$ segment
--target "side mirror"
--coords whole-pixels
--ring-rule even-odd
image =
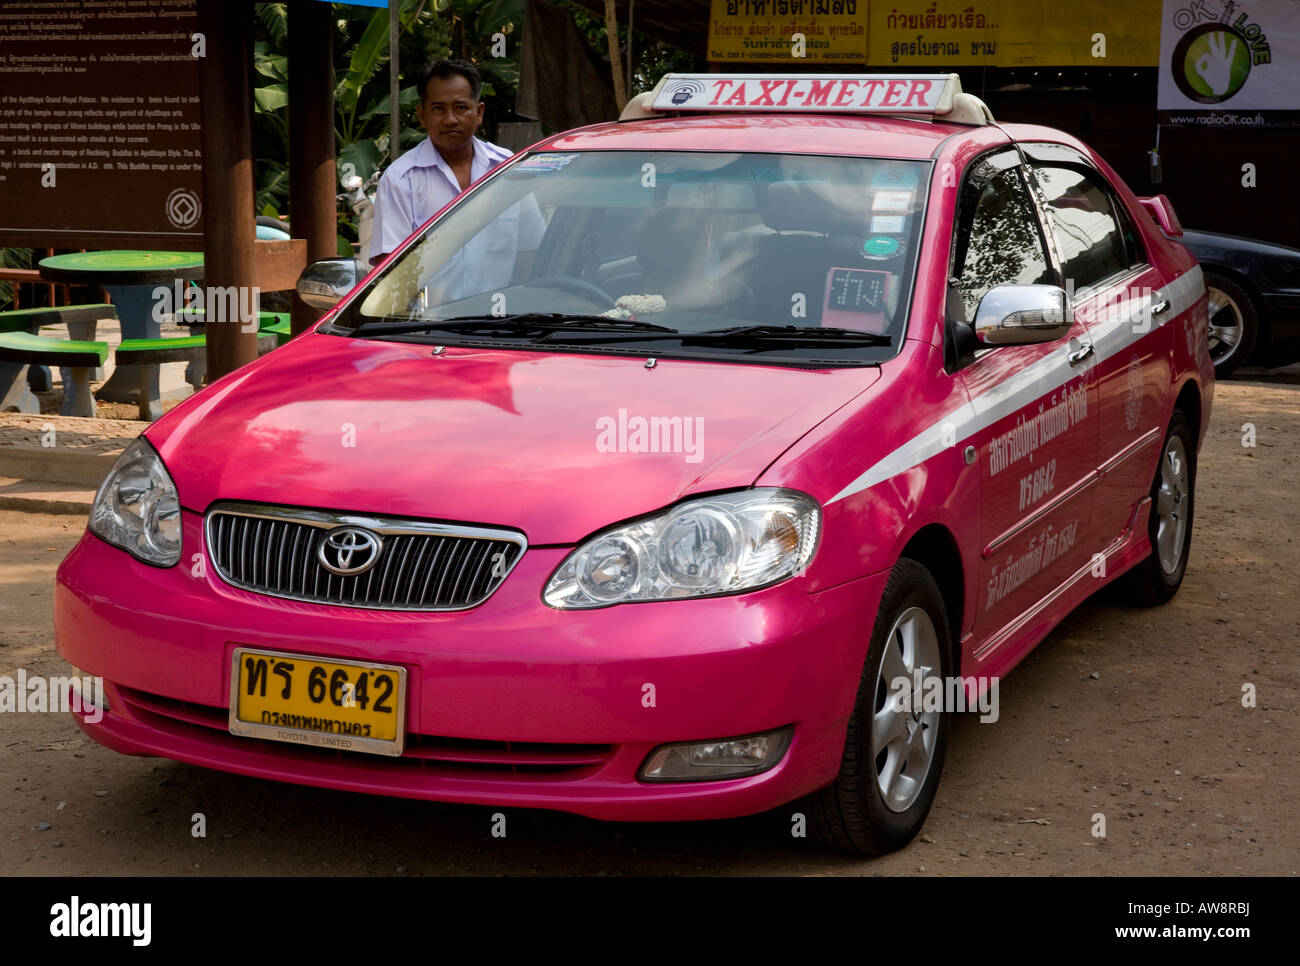
[[[308,265],[298,277],[296,291],[303,301],[315,308],[327,310],[332,308],[355,287],[369,271],[361,261],[350,257],[338,257],[319,260]]]
[[[980,342],[989,345],[1025,345],[1054,341],[1064,337],[1070,330],[1073,314],[1068,294],[1059,286],[1035,284],[1031,285],[998,285],[983,295],[976,312],[975,331]]]

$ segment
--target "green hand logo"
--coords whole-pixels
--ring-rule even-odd
[[[1228,100],[1240,90],[1250,73],[1251,61],[1249,45],[1234,31],[1221,25],[1208,24],[1188,32],[1179,43],[1174,55],[1174,75],[1180,89],[1190,98],[1202,103],[1218,103]]]

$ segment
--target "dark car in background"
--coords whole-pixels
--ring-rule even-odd
[[[1210,351],[1218,378],[1228,378],[1254,354],[1261,354],[1280,341],[1300,339],[1300,250],[1258,240],[1210,232],[1184,230],[1181,236],[1174,238],[1190,250],[1202,267],[1209,301],[1210,325]]]

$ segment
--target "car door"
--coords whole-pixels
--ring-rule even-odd
[[[1163,404],[1170,386],[1169,328],[1162,326],[1169,309],[1169,298],[1160,292],[1166,282],[1146,258],[1141,241],[1113,188],[1095,168],[1069,147],[1050,145],[1026,145],[1038,198],[1056,246],[1067,291],[1072,291],[1076,311],[1091,332],[1098,387],[1098,482],[1093,509],[1099,551],[1120,539],[1130,526],[1134,504],[1148,494],[1151,482],[1151,451],[1162,439]]]
[[[982,542],[975,628],[987,652],[1026,615],[1087,564],[1091,553],[1091,512],[1097,447],[1096,388],[1092,365],[1078,361],[1091,341],[1086,323],[1074,317],[1067,337],[1034,345],[981,346],[959,371],[974,408],[978,431],[974,443],[981,466],[983,494]],[[973,320],[981,297],[998,284],[1060,284],[1018,152],[1007,151],[978,160],[969,172],[960,196],[952,265],[950,311],[964,314],[963,324]]]

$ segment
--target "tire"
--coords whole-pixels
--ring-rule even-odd
[[[1204,271],[1204,279],[1209,299],[1210,327],[1209,331],[1210,355],[1215,367],[1216,378],[1228,378],[1248,361],[1256,346],[1260,327],[1258,313],[1250,293],[1233,279],[1212,271]]]
[[[1163,604],[1176,594],[1184,577],[1189,557],[1194,517],[1194,497],[1196,459],[1191,428],[1181,410],[1175,411],[1163,442],[1150,494],[1152,501],[1148,530],[1152,550],[1149,556],[1117,581],[1122,597],[1132,603],[1147,606]]]
[[[807,805],[814,833],[822,842],[842,851],[876,856],[902,848],[919,832],[934,800],[943,763],[952,714],[950,709],[898,711],[889,719],[899,724],[891,740],[873,738],[872,721],[885,704],[897,705],[902,689],[891,689],[887,682],[904,673],[911,679],[913,668],[926,667],[947,679],[951,673],[951,634],[942,598],[933,577],[919,563],[903,557],[890,573],[880,604],[847,733],[839,774],[833,783],[810,796]],[[903,636],[912,638],[910,669]],[[910,745],[912,756],[898,753]],[[891,764],[894,780],[888,782]]]

